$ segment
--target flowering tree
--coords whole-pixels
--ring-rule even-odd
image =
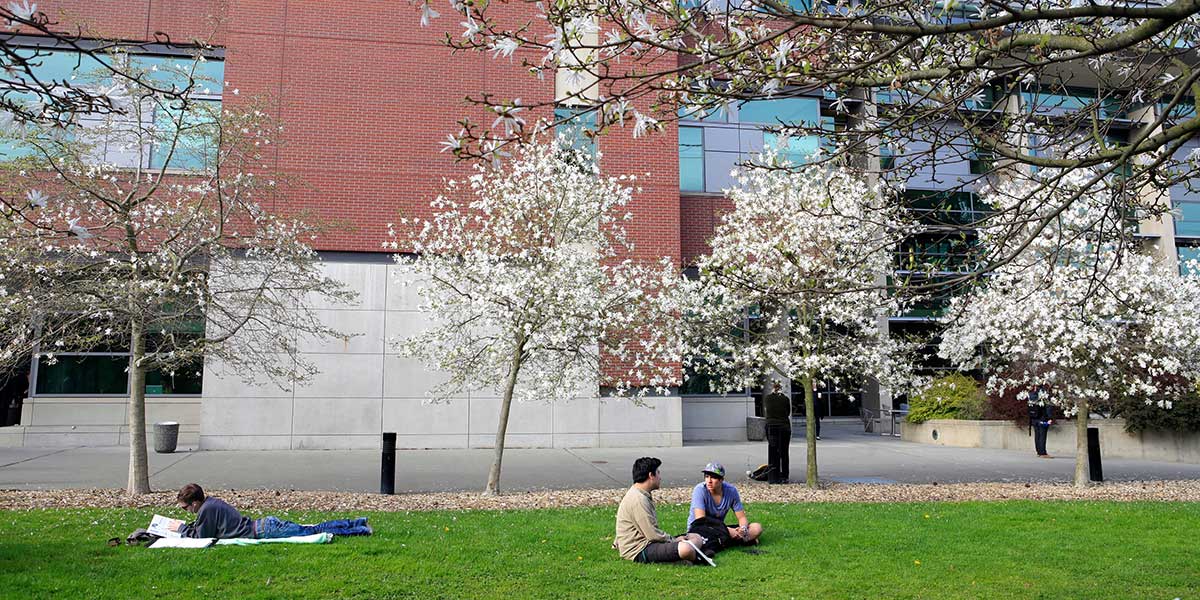
[[[899,296],[881,293],[878,282],[892,271],[892,251],[907,230],[899,212],[879,210],[882,192],[848,170],[809,165],[794,171],[754,167],[739,170],[736,186],[726,192],[735,205],[723,218],[711,243],[713,252],[699,261],[699,278],[691,284],[693,292],[686,307],[689,357],[684,362],[697,372],[715,376],[719,392],[746,388],[765,374],[799,381],[804,389],[807,426],[807,485],[818,487],[813,383],[835,381],[848,376],[871,375],[890,382],[900,371],[900,345],[887,337],[880,317],[900,310]]]
[[[649,264],[631,259],[623,225],[633,216],[624,210],[632,198],[634,177],[601,177],[597,165],[588,154],[559,142],[521,147],[515,157],[495,169],[480,165],[463,185],[450,181],[447,193],[432,202],[435,215],[431,221],[401,220],[411,238],[415,256],[397,256],[408,281],[420,281],[421,309],[434,317],[434,326],[397,344],[400,351],[450,375],[431,395],[442,400],[467,387],[495,388],[502,397],[492,465],[484,494],[498,494],[506,431],[512,401],[565,401],[580,393],[598,393],[597,384],[637,397],[654,387],[662,391],[678,379],[678,359],[669,340],[671,316],[667,299],[679,280],[678,270],[667,260]]]
[[[1061,204],[1060,198],[1048,197],[1085,185],[1089,174],[1078,172],[1065,175],[1066,186],[1054,191],[1028,189],[1020,182],[1001,186],[987,197],[997,211],[996,223],[981,231],[987,252],[1005,252],[1023,238],[1008,235],[1015,227],[1038,231],[1021,257],[990,274],[974,291],[952,301],[939,353],[965,367],[986,369],[993,374],[988,383],[996,393],[1020,389],[1022,398],[1032,387],[1043,386],[1048,390],[1038,399],[1048,399],[1076,417],[1076,486],[1088,484],[1086,433],[1089,412],[1124,395],[1161,396],[1166,383],[1181,377],[1191,381],[1200,375],[1200,282],[1193,276],[1182,277],[1168,264],[1140,252],[1130,235],[1121,203],[1098,195],[1085,195],[1060,213],[1047,209]],[[1032,197],[1042,207],[1037,214],[1042,222],[1000,223],[1022,213],[1008,210]]]
[[[1194,0],[1174,0],[1158,4],[1037,0],[963,2],[958,0],[789,2],[774,0],[700,0],[681,2],[646,0],[576,0],[493,3],[451,0],[446,43],[455,50],[473,50],[518,65],[538,78],[557,77],[571,93],[524,101],[484,89],[471,100],[499,114],[536,110],[555,101],[585,106],[596,115],[596,130],[631,125],[635,138],[676,120],[719,119],[756,101],[803,98],[821,102],[820,118],[776,113],[765,127],[791,136],[822,136],[830,150],[824,161],[852,155],[887,172],[886,180],[902,184],[918,173],[931,174],[943,191],[973,191],[987,173],[1000,172],[1010,179],[1027,179],[1035,169],[1104,169],[1123,172],[1118,188],[1134,190],[1149,186],[1168,187],[1200,174],[1200,152],[1193,141],[1200,132],[1200,75],[1193,46],[1200,37],[1200,5]],[[524,129],[464,121],[453,147],[461,155],[489,154]],[[1126,194],[1122,201],[1150,216],[1168,209],[1152,195]],[[410,0],[419,10],[422,25],[433,25],[440,9],[433,0]],[[1086,193],[1108,193],[1111,178],[1095,177],[1086,187]],[[973,175],[945,176],[948,162],[969,163]],[[1012,258],[996,253],[976,273]],[[1077,148],[1069,155],[1047,150],[1053,146]],[[1035,208],[1027,202],[1019,207],[1029,217]],[[1060,201],[1071,202],[1079,196],[1059,195]]]
[[[299,220],[267,210],[277,198],[278,186],[265,155],[279,128],[265,113],[252,109],[233,111],[174,95],[163,96],[134,79],[100,74],[90,90],[101,89],[117,109],[97,115],[76,112],[65,125],[18,119],[4,130],[5,159],[0,165],[0,360],[11,363],[32,353],[52,365],[62,352],[128,349],[130,460],[128,493],[149,493],[145,431],[146,374],[153,371],[167,376],[200,369],[205,360],[249,380],[261,374],[277,382],[304,380],[316,370],[297,353],[298,338],[342,335],[322,324],[306,306],[314,297],[338,302],[351,296],[339,282],[322,276],[309,243],[317,230]],[[194,86],[195,62],[184,60],[171,76]]]

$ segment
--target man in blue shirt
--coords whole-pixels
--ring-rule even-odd
[[[755,544],[763,530],[761,524],[749,522],[738,491],[735,486],[725,482],[725,468],[719,462],[709,462],[703,470],[704,482],[696,485],[693,491],[688,520],[688,528],[698,518],[711,517],[724,522],[727,514],[732,510],[738,521],[737,527],[727,527],[734,544]]]

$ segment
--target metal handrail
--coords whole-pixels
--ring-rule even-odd
[[[899,423],[909,412],[908,410],[896,409],[888,409],[882,408],[877,410],[865,408],[860,408],[860,415],[863,422],[865,432],[870,433],[874,432],[875,424],[879,425],[878,433],[881,435],[888,435],[898,437],[901,435],[901,427]],[[888,426],[885,432],[883,427],[886,422]]]

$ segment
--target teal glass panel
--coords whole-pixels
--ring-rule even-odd
[[[782,0],[781,3],[788,7],[791,13],[806,13],[812,10],[812,0]],[[788,14],[787,12],[781,11],[777,11],[772,8],[764,6],[760,4],[755,4],[755,9],[760,12],[771,13]]]
[[[679,127],[679,158],[680,190],[685,191],[704,191],[704,160],[703,129],[696,127]]]
[[[818,98],[782,98],[778,99],[746,101],[738,106],[738,121],[745,123],[762,123],[776,125],[780,124],[804,127],[818,127],[820,123],[820,104]]]
[[[1026,91],[1021,93],[1022,105],[1027,110],[1031,110],[1037,113],[1060,112],[1075,112],[1086,109],[1097,102],[1097,97],[1094,91],[1084,89],[1068,88],[1064,90],[1057,89],[1053,91]],[[1111,117],[1120,117],[1120,107],[1115,98],[1105,98],[1100,100],[1100,112],[1102,116]]]
[[[1184,98],[1172,108],[1167,114],[1167,118],[1172,121],[1189,119],[1196,116],[1196,103],[1194,99],[1190,98]],[[1169,97],[1158,103],[1158,111],[1160,114],[1166,111],[1170,104]]]
[[[800,165],[808,162],[821,146],[821,138],[817,136],[782,136],[768,132],[764,132],[764,150],[774,148],[777,152],[780,159],[792,165]]]
[[[1177,205],[1177,209],[1179,216],[1175,221],[1175,232],[1176,236],[1190,237],[1200,237],[1200,203],[1188,202],[1182,202]]]
[[[554,118],[558,124],[555,130],[556,136],[564,139],[570,148],[587,151],[594,159],[596,148],[596,144],[594,136],[596,127],[596,114],[594,110],[578,107],[557,107],[554,112]],[[589,131],[593,135],[588,135]]]
[[[45,395],[62,394],[127,394],[129,356],[93,355],[91,356],[60,356],[55,364],[47,364],[46,359],[39,359],[36,387],[37,393]]]
[[[1183,275],[1200,276],[1200,246],[1179,246],[1177,250],[1180,274]]]
[[[192,57],[182,56],[132,55],[130,61],[131,66],[140,71],[145,71],[144,75],[152,84],[166,88],[172,86],[178,89],[184,89],[190,80],[194,81],[192,93],[219,96],[223,94],[224,78],[224,61],[211,59],[200,60]]]
[[[681,120],[687,120],[711,122],[724,122],[728,121],[728,112],[723,105],[718,107],[705,109],[684,107],[679,108],[677,112],[678,116]]]
[[[155,169],[162,168],[165,162],[168,168],[188,170],[201,170],[214,167],[217,156],[217,134],[215,124],[221,109],[221,101],[193,101],[191,113],[184,115],[179,111],[160,106],[155,109],[155,132],[156,141],[151,153],[150,167]]]

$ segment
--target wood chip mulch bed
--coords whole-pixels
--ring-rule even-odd
[[[816,491],[797,484],[777,486],[749,482],[738,487],[747,502],[809,503],[814,502],[858,502],[994,501],[1018,499],[1049,500],[1175,501],[1200,502],[1200,480],[1181,481],[1111,482],[1079,489],[1067,484],[1027,483],[859,484],[828,483]],[[267,490],[210,490],[210,494],[224,499],[241,510],[339,512],[346,511],[501,510],[601,506],[616,506],[625,489],[582,489],[510,492],[497,497],[483,497],[474,492],[404,494],[389,496],[367,493]],[[163,491],[131,498],[118,489],[82,489],[78,490],[0,490],[0,510],[31,510],[55,508],[145,508],[174,506],[175,491]],[[690,499],[692,487],[660,489],[655,495],[658,503],[687,503]]]

